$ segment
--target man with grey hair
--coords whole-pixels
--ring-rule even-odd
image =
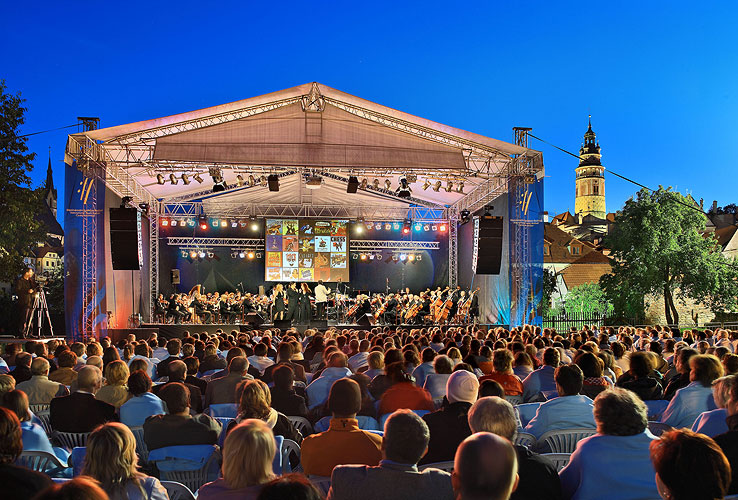
[[[487,432],[480,432],[470,436],[464,440],[457,450],[452,478],[453,485],[457,500],[509,500],[512,492],[516,489],[519,482],[515,450],[509,440]]]
[[[102,385],[102,374],[99,368],[92,366],[85,366],[79,371],[77,380],[78,390],[70,395],[52,399],[50,403],[50,422],[53,429],[61,432],[82,433],[90,432],[100,425],[114,419],[115,413],[115,407],[105,402],[96,399],[95,394]]]
[[[200,414],[203,410],[202,393],[198,387],[185,381],[187,374],[187,367],[185,362],[175,358],[170,361],[167,368],[168,378],[167,384],[169,383],[178,382],[183,384],[190,390],[190,406],[195,413]],[[166,384],[161,384],[153,387],[152,392],[155,395],[160,397],[160,392]]]
[[[518,473],[520,480],[518,487],[511,495],[511,500],[560,500],[562,496],[560,483],[557,470],[552,462],[520,445],[514,445],[518,466]],[[507,439],[512,442],[517,431],[517,420],[513,406],[507,401],[498,397],[483,397],[476,401],[468,413],[468,421],[472,433],[483,432],[488,432]]]
[[[48,378],[50,367],[49,361],[41,357],[33,359],[31,366],[32,379],[19,383],[16,388],[22,391],[26,394],[31,405],[38,405],[49,404],[54,397],[64,396],[70,394],[65,386],[57,382],[50,381]]]
[[[396,499],[421,500],[450,499],[454,497],[450,474],[440,470],[431,468],[419,472],[416,465],[427,451],[430,434],[427,426],[423,420],[410,410],[397,410],[390,416],[385,424],[382,446],[383,460],[375,467],[363,465],[342,465],[334,468],[327,500],[349,499],[353,500]]]

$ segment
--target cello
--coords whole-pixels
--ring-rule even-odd
[[[430,306],[431,313],[435,322],[437,322],[440,317],[442,306],[443,308],[443,299],[441,298],[444,293],[450,289],[447,287],[442,291],[440,291]]]
[[[439,312],[439,316],[437,317],[436,322],[445,323],[449,321],[449,316],[450,312],[453,307],[453,295],[457,292],[454,289],[449,295],[441,307]]]

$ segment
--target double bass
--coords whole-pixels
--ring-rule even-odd
[[[480,289],[479,287],[472,291],[463,303],[459,305],[459,312],[457,313],[457,317],[459,321],[464,322],[468,321],[469,309],[470,309],[471,301],[474,296]]]
[[[441,313],[441,309],[443,308],[444,302],[442,298],[443,293],[449,290],[449,287],[447,287],[442,291],[438,293],[438,294],[430,306],[430,310],[434,321],[438,321],[440,317]]]

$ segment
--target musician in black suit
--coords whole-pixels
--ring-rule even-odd
[[[469,316],[474,324],[476,322],[480,314],[479,307],[478,294],[474,292],[470,302],[469,311]]]
[[[167,316],[171,316],[174,320],[175,324],[180,323],[185,314],[181,309],[182,309],[181,305],[179,304],[177,295],[171,295],[168,303],[167,312]]]
[[[301,283],[298,304],[298,324],[309,324],[312,318],[312,307],[310,299],[311,291],[307,283]]]
[[[300,293],[295,282],[291,282],[289,286],[286,291],[288,302],[287,306],[287,310],[285,314],[285,319],[291,321],[295,320],[297,318],[298,306],[299,297]]]
[[[98,426],[115,419],[115,407],[105,402],[96,399],[95,394],[102,385],[102,372],[95,366],[87,365],[79,371],[77,379],[78,390],[70,395],[61,397],[53,398],[50,403],[50,423],[52,428],[57,431],[75,433],[89,433]]]
[[[388,300],[386,304],[385,312],[384,317],[386,323],[391,324],[395,324],[397,317],[399,301],[399,295],[391,295]]]
[[[31,318],[31,314],[35,296],[34,293],[37,289],[37,284],[33,278],[34,270],[29,267],[19,279],[15,282],[15,293],[18,298],[17,307],[19,315],[19,337],[24,337],[28,323]]]
[[[448,320],[450,323],[455,317],[458,310],[458,306],[460,295],[461,288],[458,287],[454,290],[450,291],[450,298],[452,305],[449,311]]]

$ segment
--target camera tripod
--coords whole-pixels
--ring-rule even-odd
[[[42,338],[43,324],[44,315],[49,326],[50,336],[53,337],[53,326],[51,322],[44,289],[41,287],[35,296],[33,306],[23,335],[28,338],[34,323],[34,316],[36,319],[36,327],[35,325],[36,335],[32,338]]]

